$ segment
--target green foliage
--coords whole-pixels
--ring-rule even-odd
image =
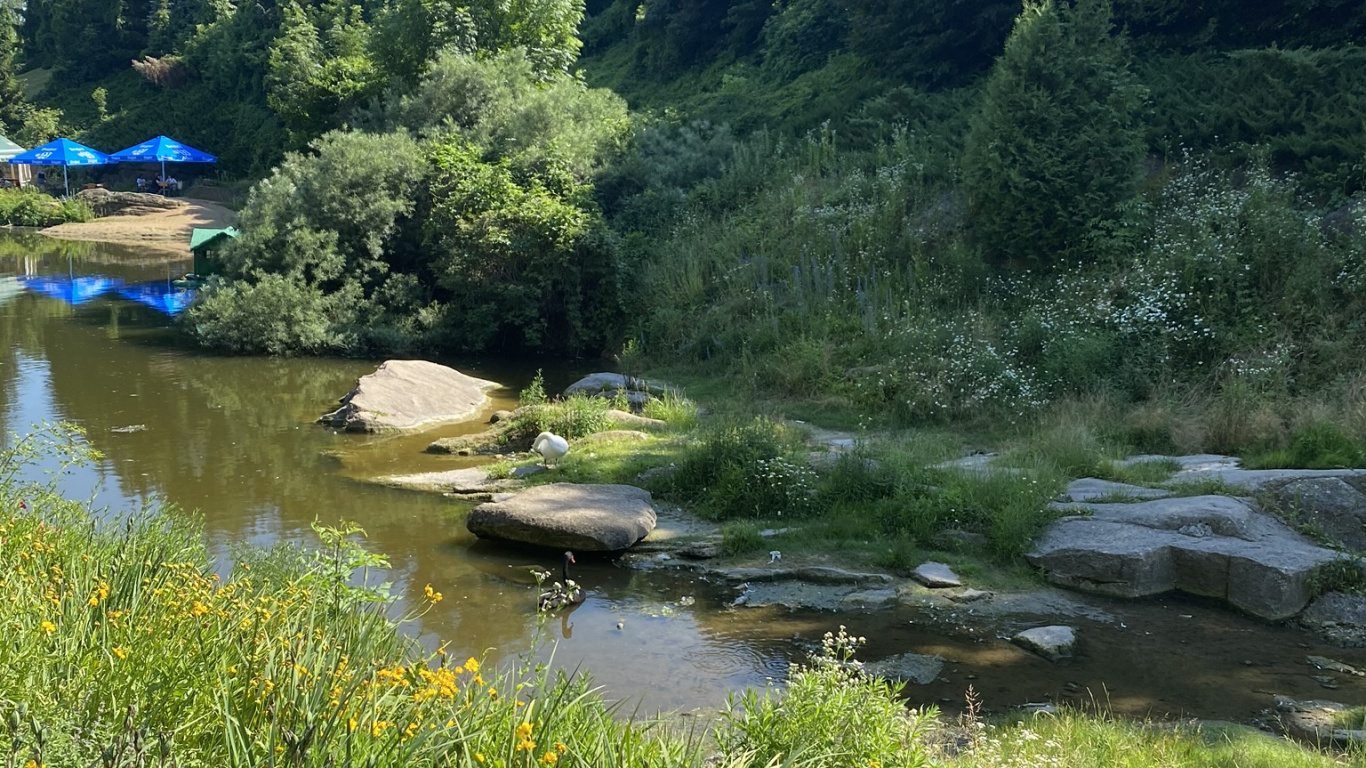
[[[1302,469],[1341,469],[1366,467],[1366,445],[1348,435],[1338,426],[1330,422],[1313,422],[1293,432],[1287,448],[1255,453],[1244,457],[1244,465],[1251,469],[1297,468]]]
[[[87,204],[74,199],[59,201],[47,194],[32,187],[0,189],[0,225],[35,227],[45,227],[67,222],[84,222],[94,218],[93,212]]]
[[[937,714],[934,709],[908,711],[900,698],[901,687],[864,674],[852,656],[865,639],[849,636],[842,625],[837,633],[826,633],[820,653],[814,654],[806,667],[794,667],[783,697],[751,690],[732,698],[716,734],[718,746],[725,754],[750,754],[758,765],[773,765],[785,760],[812,766],[883,766],[887,768],[918,768],[933,764],[923,744]]]
[[[526,406],[520,409],[504,434],[509,441],[527,444],[540,432],[549,431],[571,440],[613,428],[613,423],[607,413],[611,406],[610,402],[601,398],[575,394],[561,400]]]
[[[326,296],[315,286],[311,286],[298,277],[261,273],[254,281],[214,282],[202,290],[194,303],[183,315],[182,323],[204,346],[239,354],[263,354],[321,353],[342,348],[343,341],[334,329],[348,318],[354,298],[340,292]]]
[[[538,405],[548,403],[548,398],[544,386],[544,379],[542,369],[538,369],[530,384],[519,393],[519,406]]]
[[[758,526],[751,522],[738,520],[725,523],[722,527],[723,549],[727,556],[739,556],[763,551],[768,541],[761,535]]]
[[[1045,0],[1027,4],[986,84],[982,106],[968,136],[963,159],[963,181],[976,240],[992,260],[1036,269],[1094,258],[1108,249],[1123,221],[1123,208],[1135,194],[1141,146],[1136,117],[1145,93],[1128,72],[1122,48],[1111,32],[1111,10],[1109,0]]]
[[[672,428],[680,430],[690,429],[697,424],[698,414],[698,405],[687,398],[670,391],[658,397],[651,397],[645,404],[641,412],[643,416],[664,421]]]
[[[699,440],[679,459],[676,470],[661,477],[657,482],[660,491],[670,497],[696,504],[701,512],[714,519],[800,517],[817,510],[815,473],[798,454],[800,447],[799,438],[781,424],[765,418],[757,418],[748,422],[724,424],[708,428]]]
[[[575,183],[567,168],[552,167],[534,175],[524,175],[510,162],[486,163],[468,143],[438,144],[431,152],[433,206],[424,225],[425,245],[436,282],[460,309],[460,316],[451,315],[443,331],[448,341],[460,349],[475,350],[494,346],[575,351],[604,347],[620,310],[615,255],[601,218],[585,206],[585,189]]]

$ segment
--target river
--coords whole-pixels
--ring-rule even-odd
[[[582,561],[574,577],[589,588],[589,599],[570,614],[539,624],[527,566],[559,567],[555,553],[538,555],[477,542],[463,527],[463,504],[438,495],[390,489],[363,481],[373,476],[450,469],[477,460],[423,453],[430,440],[482,428],[480,424],[457,425],[397,439],[341,434],[313,423],[380,361],[213,356],[189,347],[172,328],[169,315],[186,300],[169,282],[191,265],[147,250],[0,232],[0,422],[6,435],[27,432],[33,424],[63,420],[79,424],[104,458],[63,478],[63,491],[116,513],[160,503],[200,517],[220,570],[230,570],[234,545],[312,544],[311,522],[355,521],[367,530],[366,546],[390,557],[392,590],[406,604],[430,584],[447,598],[408,628],[429,643],[448,641],[453,652],[504,661],[531,656],[590,671],[608,695],[642,711],[716,709],[731,691],[780,679],[824,633],[842,624],[869,638],[868,659],[906,652],[938,654],[948,660],[940,679],[909,691],[912,702],[958,707],[968,685],[980,692],[991,710],[1046,700],[1100,700],[1123,714],[1183,714],[1244,720],[1270,704],[1271,692],[1366,704],[1366,683],[1340,675],[1334,691],[1324,692],[1303,659],[1315,653],[1366,667],[1366,653],[1330,648],[1300,630],[1263,624],[1201,602],[1176,598],[1112,606],[1113,622],[1073,621],[1083,629],[1080,657],[1052,664],[997,638],[996,629],[962,620],[932,622],[911,609],[843,614],[731,607],[736,592],[677,571],[631,571],[607,561]],[[507,385],[493,394],[496,407],[508,407],[540,366],[552,392],[594,367],[532,360],[441,360],[471,374]]]

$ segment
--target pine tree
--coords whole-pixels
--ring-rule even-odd
[[[964,179],[972,231],[984,254],[993,261],[1017,267],[1046,268],[1053,263],[1092,260],[1114,243],[1113,237],[1122,222],[1123,206],[1134,197],[1143,146],[1136,119],[1146,93],[1129,72],[1121,40],[1112,35],[1110,0],[1043,0],[1027,3],[987,81],[981,107],[967,137],[964,160]]]

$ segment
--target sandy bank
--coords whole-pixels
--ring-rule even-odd
[[[137,215],[114,215],[83,223],[67,223],[41,230],[41,234],[60,239],[109,242],[132,245],[142,245],[162,250],[175,251],[188,255],[191,232],[195,227],[222,228],[235,223],[237,213],[222,205],[207,201],[179,199],[180,205],[172,209]]]

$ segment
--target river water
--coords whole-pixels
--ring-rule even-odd
[[[942,655],[948,661],[939,680],[907,691],[912,702],[957,707],[971,685],[992,710],[1047,700],[1097,700],[1128,716],[1186,714],[1241,720],[1270,705],[1272,693],[1366,704],[1363,679],[1338,674],[1334,691],[1324,691],[1304,657],[1315,653],[1366,667],[1366,653],[1329,648],[1302,631],[1263,624],[1197,601],[1178,599],[1109,606],[1109,622],[1074,620],[1084,639],[1077,660],[1048,663],[997,638],[998,628],[969,620],[931,621],[913,609],[843,614],[731,607],[735,591],[677,571],[632,571],[605,561],[580,563],[574,578],[589,588],[589,599],[570,614],[539,624],[528,565],[558,568],[558,558],[476,542],[460,521],[467,508],[439,495],[390,489],[362,481],[367,477],[448,469],[477,460],[422,453],[432,439],[482,428],[480,424],[456,425],[413,436],[385,439],[337,433],[312,423],[379,360],[287,359],[208,356],[184,344],[171,327],[170,315],[187,300],[169,281],[190,269],[189,261],[125,246],[57,241],[34,235],[0,233],[0,423],[6,435],[26,432],[35,424],[65,420],[81,425],[103,458],[63,479],[63,491],[118,513],[159,502],[202,517],[208,544],[226,571],[234,545],[312,544],[311,522],[356,521],[368,531],[367,546],[390,557],[393,592],[403,601],[416,600],[429,583],[446,598],[410,628],[429,643],[448,641],[453,652],[506,661],[531,656],[590,671],[608,694],[644,711],[715,709],[731,691],[784,678],[789,664],[841,623],[869,638],[868,660],[906,652]],[[466,359],[443,362],[507,386],[493,393],[496,408],[508,405],[542,365],[551,391],[593,368],[540,362]],[[1014,617],[1020,628],[1040,621]]]

